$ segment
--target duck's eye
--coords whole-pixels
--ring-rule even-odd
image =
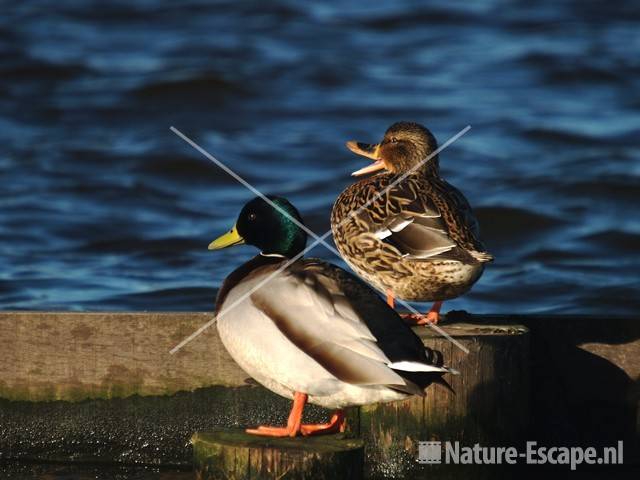
[[[390,140],[391,143],[397,143],[397,138],[395,137],[391,137]]]
[[[256,214],[254,213],[250,213],[248,217],[249,220],[251,221],[255,221],[256,217]]]

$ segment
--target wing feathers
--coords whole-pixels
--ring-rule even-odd
[[[249,296],[254,306],[273,322],[281,333],[291,342],[339,380],[356,385],[384,385],[393,389],[412,394],[423,395],[420,381],[413,379],[412,375],[433,373],[437,376],[451,371],[437,363],[430,366],[431,361],[420,341],[409,329],[402,335],[404,324],[390,309],[388,313],[379,311],[376,302],[380,302],[380,308],[387,308],[377,295],[339,268],[319,261],[306,260],[298,262],[271,280],[268,288],[258,289]],[[363,320],[362,315],[383,317],[385,328],[370,327],[372,319]],[[373,331],[385,336],[382,343],[378,341]],[[398,323],[397,327],[393,325],[395,319]]]
[[[288,270],[271,280],[268,289],[259,289],[250,296],[253,305],[263,312],[291,342],[315,360],[330,373],[342,381],[357,385],[385,385],[397,390],[413,394],[423,394],[422,390],[412,382],[404,378],[390,367],[391,361],[380,348],[375,337],[354,309],[337,282],[328,275],[326,264],[307,263],[303,271],[292,272]],[[287,298],[286,302],[278,300]]]
[[[403,254],[418,258],[428,258],[448,251],[457,246],[443,230],[411,222],[407,224],[400,230],[391,234],[391,241]]]
[[[457,247],[467,251],[472,258],[480,262],[488,262],[490,255],[484,252],[484,247],[479,239],[478,223],[469,204],[460,191],[438,177],[427,179],[417,176],[412,176],[394,186],[383,199],[376,203],[376,208],[385,213],[370,216],[372,225],[377,225],[374,232],[378,239],[387,241],[397,247],[403,255],[423,259],[434,257]],[[436,230],[439,235],[427,229],[421,230],[418,225]]]
[[[298,282],[295,275],[281,275],[272,280],[269,289],[259,289],[250,296],[253,304],[272,320],[281,332],[294,344],[314,359],[327,370],[342,381],[362,385],[403,385],[406,381],[386,365],[391,362],[377,345],[374,337],[362,322],[354,322],[352,318],[340,316],[331,301],[329,292],[317,283],[313,289],[305,282]],[[279,299],[288,298],[288,302],[276,302],[274,298]],[[292,288],[297,294],[292,295]],[[341,309],[346,309],[342,304]]]

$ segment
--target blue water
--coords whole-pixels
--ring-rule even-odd
[[[413,120],[427,125],[442,143],[469,124],[473,129],[440,155],[444,176],[466,194],[480,218],[484,241],[496,258],[471,293],[444,306],[476,312],[631,313],[640,308],[640,161],[640,9],[631,2],[404,2],[383,5],[355,2],[180,2],[137,0],[104,2],[60,0],[4,3],[0,23],[0,309],[137,310],[211,310],[216,290],[225,275],[255,252],[248,246],[215,253],[206,251],[209,241],[228,228],[251,193],[168,130],[173,124],[261,190],[290,197],[315,232],[326,232],[331,204],[363,162],[344,147],[345,140],[375,141],[394,120]],[[311,253],[338,262],[321,246]]]

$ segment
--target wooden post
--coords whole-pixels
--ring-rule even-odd
[[[241,430],[220,430],[208,433],[195,433],[191,440],[193,446],[196,475],[197,480],[230,480],[285,479],[289,480],[302,479],[326,480],[345,479],[357,480],[362,478],[364,458],[363,440],[346,438],[342,434],[329,436],[286,438],[273,438],[250,435]]]
[[[437,332],[427,327],[416,329],[426,345],[441,352],[448,365],[460,370],[460,376],[446,375],[446,379],[454,389],[455,395],[439,385],[431,385],[425,398],[415,397],[399,402],[361,407],[360,424],[361,434],[365,442],[367,459],[365,473],[366,478],[406,478],[421,477],[438,467],[431,465],[422,465],[417,462],[419,441],[459,441],[461,446],[472,446],[476,443],[489,446],[514,445],[525,437],[529,415],[529,338],[527,328],[519,325],[474,325],[458,323],[441,327],[461,345],[469,350],[468,354]]]

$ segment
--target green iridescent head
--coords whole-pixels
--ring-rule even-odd
[[[296,208],[286,198],[274,196],[266,196],[274,205],[259,197],[252,200],[245,205],[241,211],[234,227],[227,233],[216,239],[209,245],[209,249],[219,249],[228,247],[233,245],[246,244],[252,245],[260,249],[263,254],[277,254],[292,258],[305,249],[307,235],[292,219],[296,220],[302,225],[303,220]]]

